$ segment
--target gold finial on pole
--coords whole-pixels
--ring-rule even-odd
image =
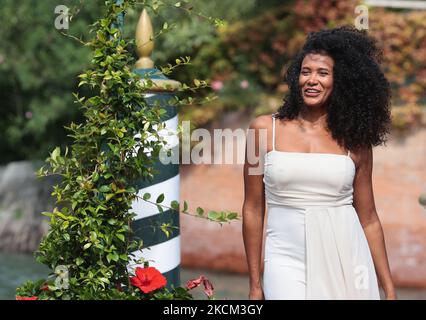
[[[136,30],[136,39],[137,51],[139,58],[135,65],[137,69],[154,68],[154,63],[150,57],[154,47],[153,36],[153,29],[152,24],[146,9],[144,9],[139,19]]]

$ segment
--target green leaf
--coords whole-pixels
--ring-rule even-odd
[[[213,220],[217,220],[218,216],[219,218],[219,213],[215,211],[209,211],[207,216],[208,216],[209,219]]]
[[[115,253],[110,253],[107,255],[107,259],[109,263],[111,260],[116,261],[120,260],[119,259],[119,255]]]
[[[164,211],[163,207],[160,205],[156,205],[159,212],[159,213],[163,213]]]
[[[168,223],[163,223],[160,227],[160,228],[166,235],[168,238],[170,235],[170,230],[169,232],[170,224]]]
[[[97,49],[95,52],[94,56],[95,58],[99,58],[105,55],[103,53],[101,50],[102,49]]]
[[[75,261],[77,266],[80,266],[84,261],[81,257],[77,257]]]
[[[104,185],[99,188],[99,192],[104,193],[106,193],[110,191],[111,190],[109,185]]]
[[[149,193],[145,193],[143,196],[143,200],[149,200],[151,198],[151,194]]]
[[[105,196],[106,201],[108,201],[113,197],[114,197],[115,194],[114,193],[110,193]]]
[[[99,178],[99,174],[96,172],[94,172],[92,176],[92,180],[93,182],[97,182]]]
[[[122,241],[123,242],[125,242],[125,236],[122,234],[116,234],[116,237]]]
[[[152,124],[148,121],[144,124],[143,129],[145,131],[149,130],[148,129],[151,125]]]
[[[130,187],[126,189],[126,192],[131,193],[136,193],[137,192],[135,188],[134,187]]]
[[[64,220],[68,220],[70,217],[64,215],[62,212],[58,211],[57,210],[56,215]]]
[[[165,197],[163,192],[162,194],[161,194],[157,197],[156,202],[157,204],[163,202]]]
[[[179,202],[175,200],[174,199],[171,203],[171,208],[172,208],[177,211],[179,211]]]
[[[45,216],[49,217],[53,216],[53,213],[49,212],[42,212],[41,214]]]
[[[230,220],[237,219],[238,217],[238,213],[234,212],[232,212],[227,215],[227,219]]]
[[[93,244],[89,242],[90,243],[86,243],[83,247],[83,250],[87,250],[89,248],[91,248],[89,247]]]
[[[112,173],[106,173],[103,177],[105,178],[103,179],[108,179],[113,176]]]
[[[91,242],[95,242],[97,239],[97,233],[95,231],[91,231],[90,234],[90,238]]]
[[[197,207],[196,211],[198,215],[199,216],[203,216],[204,212],[204,209],[200,207]]]
[[[60,155],[60,147],[56,147],[52,152],[50,158],[55,162],[57,162],[57,159]]]
[[[117,224],[117,220],[112,218],[109,218],[107,222],[111,225],[116,225]]]
[[[69,224],[69,223],[68,219],[67,221],[64,221],[62,225],[62,229],[64,230],[68,228]]]
[[[187,212],[188,208],[188,204],[187,201],[184,201],[184,205],[183,212]]]

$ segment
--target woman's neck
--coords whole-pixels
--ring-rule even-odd
[[[326,108],[307,108],[305,105],[301,110],[297,119],[302,126],[307,127],[314,129],[319,127],[326,128],[327,126],[327,113],[325,109]]]

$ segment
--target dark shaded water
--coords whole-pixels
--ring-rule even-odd
[[[0,253],[0,300],[7,300],[15,298],[15,288],[27,280],[37,280],[46,277],[49,272],[48,268],[37,263],[32,255],[28,255],[4,253]],[[213,284],[216,297],[224,300],[243,299],[247,299],[248,291],[248,277],[245,275],[239,275],[228,273],[182,268],[181,273],[181,284],[183,287],[189,279],[197,278],[201,275],[206,276]],[[426,300],[426,289],[398,288],[398,295],[399,299]],[[195,299],[206,299],[201,286],[191,291]]]
[[[33,256],[29,255],[20,254],[0,253],[0,299],[14,299],[15,295],[15,288],[19,286],[28,280],[37,280],[42,278],[46,278],[49,272],[48,268],[43,265],[38,264],[35,260]]]

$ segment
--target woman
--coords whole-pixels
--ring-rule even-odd
[[[286,78],[289,88],[289,94],[276,114],[257,117],[251,124],[249,132],[254,132],[254,139],[247,138],[246,161],[244,168],[245,196],[243,208],[243,235],[250,276],[250,288],[249,299],[379,299],[379,284],[387,299],[397,299],[389,267],[382,228],[376,211],[372,186],[372,168],[373,158],[372,147],[384,143],[390,127],[390,87],[380,68],[380,53],[373,38],[351,27],[341,27],[310,34],[300,53],[294,60],[287,71]],[[265,205],[267,214],[263,278],[262,273],[262,245]],[[260,156],[260,163],[252,163],[253,155],[248,154],[253,148]],[[265,170],[260,174],[249,173],[259,164]],[[267,145],[262,144],[261,135],[267,133]]]

